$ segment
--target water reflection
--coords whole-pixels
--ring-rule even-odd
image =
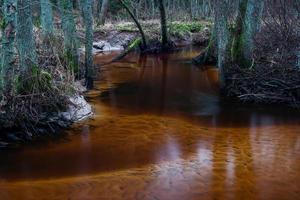
[[[45,144],[35,147],[28,147],[18,151],[0,152],[0,199],[151,199],[298,199],[300,195],[300,148],[299,113],[292,110],[276,108],[245,107],[225,104],[219,99],[218,93],[217,70],[209,68],[204,71],[195,68],[187,61],[198,52],[191,49],[187,49],[173,54],[140,56],[130,55],[123,61],[102,68],[97,90],[93,91],[89,101],[95,106],[95,118],[75,126],[70,132],[69,140]]]

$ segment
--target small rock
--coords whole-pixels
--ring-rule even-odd
[[[93,114],[91,105],[89,105],[83,96],[74,96],[76,97],[71,97],[70,100],[71,104],[70,104],[67,112],[65,112],[61,113],[61,117],[66,120],[69,121],[73,121],[73,122],[82,120],[89,117]]]

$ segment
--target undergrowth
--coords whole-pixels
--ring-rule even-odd
[[[46,41],[41,39],[43,37],[38,37],[36,43],[38,55],[38,63],[25,72],[15,71],[15,77],[13,87],[2,96],[0,103],[0,139],[8,136],[7,132],[10,133],[14,133],[14,138],[17,135],[20,140],[32,140],[40,135],[42,132],[49,135],[56,133],[58,128],[67,126],[70,123],[65,119],[62,118],[57,114],[66,110],[69,103],[69,96],[73,95],[77,92],[74,87],[74,72],[66,67],[68,62],[63,55],[63,44],[61,36],[57,35],[56,36]]]

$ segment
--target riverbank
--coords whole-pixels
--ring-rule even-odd
[[[120,51],[124,50],[133,42],[140,37],[140,33],[136,26],[133,22],[119,22],[112,24],[108,23],[103,26],[96,27],[94,31],[94,37],[93,54],[99,54],[108,53],[111,51]],[[169,36],[170,43],[175,44],[174,48],[179,47],[191,45],[200,46],[205,47],[208,43],[211,31],[211,23],[207,21],[196,21],[194,22],[176,21],[168,24]],[[146,36],[148,42],[150,47],[159,44],[161,35],[160,31],[160,22],[157,20],[150,20],[146,21],[140,21]],[[80,38],[84,43],[84,34],[80,30]],[[84,48],[81,48],[81,52],[84,52]]]
[[[285,107],[300,108],[300,72],[299,67],[297,64],[297,54],[300,42],[300,32],[292,27],[280,27],[276,22],[270,23],[270,24],[262,26],[260,32],[257,33],[255,39],[253,55],[248,61],[251,64],[233,63],[229,64],[224,72],[225,82],[225,96],[237,101],[241,103],[263,105],[272,105]],[[290,31],[290,34],[284,34],[279,30],[285,29]]]
[[[18,100],[16,100],[14,95],[1,102],[1,112],[0,121],[2,122],[0,138],[0,148],[12,148],[41,139],[54,136],[57,137],[57,133],[62,131],[67,128],[75,121],[77,121],[70,116],[80,114],[82,105],[90,111],[84,111],[86,116],[90,115],[91,108],[82,96],[83,92],[77,83],[73,82],[74,76],[82,76],[84,71],[84,48],[80,48],[79,52],[81,64],[76,75],[66,69],[67,61],[68,58],[64,56],[63,48],[63,44],[61,36],[62,33],[58,33],[56,40],[50,41],[52,47],[46,50],[41,34],[40,29],[35,29],[35,36],[40,59],[38,63],[42,66],[37,72],[32,81],[37,81],[41,85],[36,85],[30,86],[29,90],[24,88],[24,94],[18,96]],[[93,51],[94,55],[101,54],[110,54],[114,51],[119,52],[126,49],[133,41],[140,37],[134,23],[128,22],[120,22],[116,24],[109,24],[95,29]],[[211,23],[203,21],[199,22],[173,22],[169,24],[170,36],[170,41],[178,46],[183,46],[196,44],[205,46],[209,38],[210,33],[209,28]],[[159,21],[146,21],[141,23],[145,30],[148,41],[152,44],[157,44],[160,39],[160,28]],[[84,32],[79,29],[78,34],[82,44],[84,44]],[[43,87],[46,83],[50,87]]]
[[[60,32],[59,32],[51,38],[46,39],[42,37],[42,32],[38,29],[34,29],[37,51],[37,64],[30,67],[28,70],[25,78],[18,74],[22,74],[18,65],[19,60],[18,55],[14,55],[14,64],[16,68],[11,76],[15,75],[14,84],[9,83],[11,87],[7,90],[3,92],[0,101],[0,149],[17,148],[24,145],[33,143],[37,141],[60,136],[64,130],[79,118],[83,118],[83,115],[90,115],[91,109],[82,96],[85,90],[81,83],[75,80],[80,80],[78,69],[72,69],[70,63],[70,58],[65,55],[63,38]],[[86,110],[83,112],[82,108],[89,110],[86,114]]]
[[[21,122],[21,116],[17,115],[11,119],[12,125],[5,119],[1,119],[2,124],[0,127],[0,149],[11,149],[18,148],[24,145],[51,139],[60,138],[64,136],[63,132],[73,124],[88,118],[93,115],[92,107],[85,99],[82,92],[85,90],[80,83],[76,82],[74,84],[74,90],[76,87],[76,92],[73,92],[72,96],[65,95],[61,101],[63,107],[58,108],[55,110],[45,110],[38,114],[40,115],[36,117],[36,121],[34,121],[35,118],[28,117],[28,114],[24,114],[25,118]],[[7,115],[3,112],[0,116],[2,117],[10,114],[9,112]],[[23,112],[29,112],[29,110],[24,110],[23,108]]]

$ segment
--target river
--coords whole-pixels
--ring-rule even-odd
[[[235,199],[300,199],[300,111],[276,106],[246,106],[225,103],[220,100],[218,93],[218,71],[209,65],[204,71],[191,65],[190,59],[200,51],[196,48],[187,47],[177,52],[169,54],[139,56],[133,53],[120,62],[102,67],[95,89],[87,94],[88,101],[93,105],[95,114],[94,118],[75,124],[64,138],[23,148],[19,150],[0,152],[0,200],[20,199],[24,200],[45,199],[106,199],[176,200]],[[96,64],[110,59],[113,55],[98,55],[95,59]]]

